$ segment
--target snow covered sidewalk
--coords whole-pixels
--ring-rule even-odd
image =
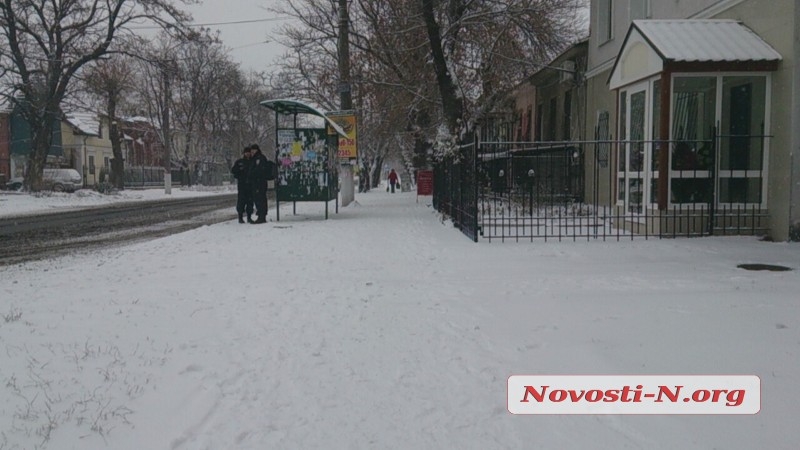
[[[459,448],[463,449],[796,448],[800,442],[797,425],[800,370],[800,246],[738,237],[625,242],[473,243],[435,214],[425,197],[417,204],[413,193],[390,194],[380,190],[356,195],[356,203],[325,219],[323,203],[300,203],[295,217],[289,204],[281,210],[281,221],[255,226],[228,222],[149,242],[0,269],[0,449],[252,449]],[[755,416],[513,416],[506,410],[506,380],[513,374],[742,374],[762,377],[762,410]],[[790,272],[747,272],[735,265],[752,262],[782,264],[797,269]]]

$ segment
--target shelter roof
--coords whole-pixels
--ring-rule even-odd
[[[288,99],[263,100],[260,104],[281,114],[287,115],[306,114],[318,116],[322,118],[338,133],[343,136],[347,136],[347,133],[341,127],[328,117],[326,113],[315,107],[306,103],[300,101]]]

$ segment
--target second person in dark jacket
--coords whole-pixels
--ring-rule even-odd
[[[231,169],[231,172],[237,181],[237,192],[238,190],[236,210],[238,214],[239,223],[244,223],[243,215],[247,213],[247,223],[253,223],[252,215],[254,211],[254,205],[249,177],[250,167],[251,163],[250,159],[251,151],[250,147],[246,147],[243,151],[242,158],[236,160]]]
[[[250,145],[251,153],[250,170],[249,175],[250,185],[256,212],[256,224],[266,223],[267,207],[267,185],[269,173],[269,163],[265,155],[261,152],[260,147],[256,144]]]

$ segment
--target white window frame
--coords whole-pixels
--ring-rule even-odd
[[[626,103],[630,101],[631,93],[645,91],[644,118],[644,149],[642,177],[642,200],[643,216],[648,209],[652,209],[657,206],[657,202],[651,202],[651,181],[660,176],[661,171],[656,171],[652,169],[653,148],[652,143],[652,128],[653,83],[661,79],[660,75],[637,83],[626,86],[617,92],[617,98],[619,102],[622,93],[626,92]],[[625,215],[633,214],[628,209],[630,190],[627,174],[630,166],[630,153],[627,148],[623,151],[625,158],[624,171],[619,171],[619,161],[615,159],[615,169],[617,174],[616,189],[616,205],[625,208]],[[625,126],[625,137],[619,145],[626,145],[625,142],[630,140],[630,126],[631,116],[630,112],[626,111],[625,118],[626,124],[618,124],[617,135],[621,136],[619,127]],[[620,176],[626,180],[624,198],[620,200],[618,191]],[[619,109],[628,108],[626,104],[619,103]],[[617,158],[619,158],[619,149],[617,149]],[[619,110],[616,117],[620,117]]]
[[[715,121],[718,129],[722,119],[723,81],[724,77],[755,77],[760,76],[765,78],[764,136],[771,136],[772,72],[685,72],[671,74],[670,91],[669,123],[670,135],[668,139],[673,140],[674,94],[675,79],[685,77],[716,77]],[[761,189],[761,203],[724,203],[719,201],[720,182],[719,170],[714,174],[708,174],[709,171],[695,171],[699,174],[704,172],[713,178],[715,206],[736,207],[749,207],[758,206],[764,209],[768,209],[769,160],[771,139],[764,139],[764,145],[762,154]],[[668,165],[669,172],[668,187],[668,193],[672,192],[672,178],[680,178],[680,170],[672,170],[672,154],[670,150]],[[726,171],[730,173],[729,178],[737,177],[756,178],[759,171],[742,170]],[[707,207],[707,203],[673,203],[669,194],[669,209],[690,207],[703,208]],[[720,149],[718,143],[715,150],[715,160],[718,165],[720,158]]]
[[[598,41],[598,45],[601,45],[614,39],[614,0],[601,0],[597,2],[597,19]],[[607,33],[603,34],[604,29],[603,25],[604,21],[604,17],[607,17]],[[603,6],[607,6],[607,8],[603,8]]]

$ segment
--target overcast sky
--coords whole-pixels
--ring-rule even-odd
[[[219,30],[224,44],[231,49],[231,55],[234,60],[241,63],[244,70],[270,71],[272,61],[284,53],[285,47],[277,43],[275,37],[279,28],[287,20],[267,10],[268,7],[279,4],[285,0],[203,0],[202,4],[190,6],[188,9],[194,17],[194,23],[203,25],[215,30]],[[588,7],[585,7],[585,15],[588,21]]]
[[[283,22],[273,13],[266,8],[277,3],[281,0],[203,0],[202,4],[188,7],[194,18],[194,23],[203,25],[209,28],[219,30],[224,44],[231,49],[231,55],[234,60],[241,63],[244,70],[268,71],[273,60],[285,51],[284,47],[276,43],[273,36]]]

